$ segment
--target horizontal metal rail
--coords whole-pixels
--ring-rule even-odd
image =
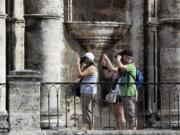
[[[155,128],[160,129],[167,128],[169,129],[176,128],[180,129],[180,123],[179,125],[180,117],[180,106],[179,102],[180,102],[179,96],[180,88],[180,82],[142,82],[143,87],[137,92],[139,93],[136,107],[136,111],[137,127],[140,129],[151,128]],[[84,121],[82,120],[83,114],[81,107],[81,99],[75,95],[72,89],[72,86],[78,84],[77,82],[41,82],[41,90],[46,89],[47,94],[43,97],[41,97],[41,104],[46,101],[47,108],[46,112],[41,113],[41,128],[64,128],[68,127],[81,128],[80,124],[83,125]],[[116,129],[116,120],[113,115],[113,111],[112,110],[113,104],[108,103],[105,98],[107,94],[111,91],[112,85],[117,84],[112,82],[99,82],[95,83],[80,83],[86,85],[96,85],[98,90],[94,100],[93,99],[92,111],[92,115],[95,116],[94,122],[96,123],[96,129]],[[136,84],[134,83],[118,83],[121,84]]]

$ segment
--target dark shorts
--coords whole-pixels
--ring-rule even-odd
[[[116,99],[116,103],[122,103],[122,99],[120,95],[117,95]]]

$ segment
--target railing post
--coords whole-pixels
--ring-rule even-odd
[[[29,70],[26,70],[22,71],[12,71],[8,77],[9,93],[9,115],[10,133],[12,134],[25,135],[26,133],[35,135],[40,134],[40,76],[39,72]]]

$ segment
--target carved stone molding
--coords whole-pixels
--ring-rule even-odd
[[[159,23],[163,24],[161,23],[180,23],[180,18],[164,18],[162,19],[161,20],[160,18]]]
[[[25,14],[24,18],[25,16],[26,20],[27,18],[36,19],[55,19],[60,20],[61,17],[59,15],[49,14]]]
[[[65,24],[68,30],[68,31],[72,36],[74,38],[81,43],[82,47],[88,49],[91,45],[95,47],[95,48],[99,48],[99,49],[108,45],[111,43],[115,43],[116,42],[123,36],[127,34],[131,25],[126,23],[105,22],[93,22],[95,23],[87,22],[66,22]]]
[[[0,19],[6,19],[7,18],[7,14],[4,14],[0,13]]]
[[[179,20],[180,16],[180,1],[178,0],[160,0],[159,2],[159,6],[158,15],[160,20],[167,22],[172,22],[174,20]]]

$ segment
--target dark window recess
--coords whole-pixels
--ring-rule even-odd
[[[103,21],[124,22],[126,21],[126,15],[125,17],[126,12],[128,5],[127,7],[128,1],[126,0],[72,0],[72,8],[73,12],[72,13],[72,17],[73,21]]]

